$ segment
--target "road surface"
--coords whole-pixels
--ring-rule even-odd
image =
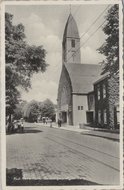
[[[25,132],[21,134],[22,133],[17,133],[8,135],[6,140],[7,144],[7,169],[11,169],[15,168],[22,171],[23,179],[30,179],[28,180],[37,179],[49,180],[62,179],[70,179],[68,180],[77,179],[82,179],[94,182],[98,184],[109,185],[119,185],[119,142],[114,142],[114,141],[98,137],[85,135],[72,131],[63,130],[59,128],[51,128],[47,126],[41,126],[36,124],[32,124],[26,123]]]

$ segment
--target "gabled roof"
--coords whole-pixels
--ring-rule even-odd
[[[110,76],[109,73],[107,73],[103,75],[98,78],[97,79],[94,83],[94,85],[106,79]]]
[[[101,67],[100,65],[88,64],[82,64],[72,63],[69,63],[65,64],[67,70],[69,74],[71,82],[72,83],[73,93],[86,94],[93,90],[93,84],[100,76],[102,69],[101,71]]]
[[[67,21],[64,32],[63,39],[64,40],[66,38],[79,38],[79,34],[78,30],[77,25],[72,15],[73,14],[70,14]]]

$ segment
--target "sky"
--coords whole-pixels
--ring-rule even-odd
[[[14,15],[13,20],[13,24],[17,24],[21,23],[24,24],[27,43],[31,45],[43,45],[47,52],[46,61],[49,65],[46,72],[42,73],[34,74],[31,80],[32,87],[28,93],[21,89],[21,95],[23,100],[29,101],[34,100],[39,101],[43,101],[48,98],[56,104],[57,94],[59,81],[62,65],[62,41],[65,25],[69,15],[70,11],[70,5],[66,5],[61,5],[6,5],[6,11]],[[74,4],[76,5],[71,5],[71,12],[77,24],[80,36],[86,33],[81,39],[81,46],[85,42],[94,31],[104,22],[107,11],[102,15],[88,32],[86,32],[87,30],[98,16],[99,16],[108,5],[102,4],[104,5],[78,5]],[[103,60],[104,56],[98,53],[97,49],[104,43],[105,37],[101,27],[87,42],[81,49],[81,63],[90,64],[97,64]]]

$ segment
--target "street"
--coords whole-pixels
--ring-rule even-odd
[[[22,172],[23,179],[27,179],[31,180],[34,179],[45,180],[68,179],[82,179],[97,183],[102,185],[119,185],[119,142],[93,136],[84,135],[73,131],[68,131],[58,128],[39,125],[32,123],[25,123],[25,133],[18,133],[10,134],[6,136],[7,148],[7,169],[11,169],[13,168],[20,169]]]

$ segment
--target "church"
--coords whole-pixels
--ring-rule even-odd
[[[57,115],[58,119],[61,119],[62,123],[67,123],[68,125],[72,125],[79,126],[80,124],[97,123],[104,124],[106,119],[106,124],[110,123],[108,115],[110,115],[108,110],[106,108],[100,112],[99,113],[99,109],[102,109],[102,104],[100,108],[99,107],[96,98],[97,96],[97,100],[101,95],[103,97],[103,92],[107,97],[107,89],[106,82],[104,86],[104,81],[108,80],[108,75],[104,76],[101,76],[102,69],[99,64],[87,64],[81,63],[80,40],[78,29],[77,25],[71,13],[70,12],[65,28],[63,36],[62,49],[62,69],[59,82],[57,102]],[[118,97],[114,100],[113,106],[118,105]],[[99,87],[99,83],[103,85],[103,90],[101,86],[101,91],[99,91],[99,88],[97,90],[97,86]],[[114,106],[112,114],[114,119]]]

